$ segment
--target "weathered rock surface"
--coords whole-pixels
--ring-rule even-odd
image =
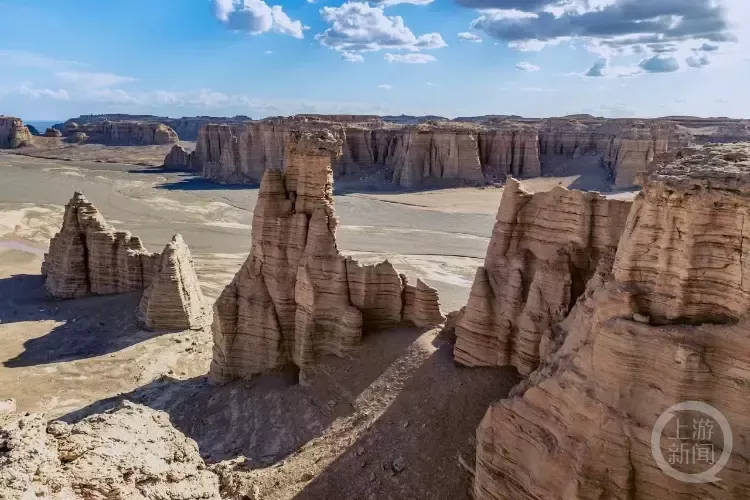
[[[695,498],[719,500],[749,497],[750,485],[747,463],[750,447],[746,438],[750,429],[750,415],[747,411],[747,388],[750,383],[750,366],[746,354],[750,348],[750,317],[746,298],[748,250],[742,221],[750,209],[750,145],[712,146],[653,168],[631,210],[614,262],[600,258],[599,268],[567,318],[545,331],[541,344],[541,366],[505,400],[491,406],[479,427],[474,495],[479,500],[520,500],[627,499],[672,500]],[[652,430],[659,416],[672,405],[688,401],[706,402],[717,409],[727,420],[734,436],[731,454],[718,476],[721,482],[693,483],[672,478],[661,471],[652,453]],[[711,450],[710,462],[672,460],[672,469],[689,474],[707,471],[727,446],[718,424],[707,418],[714,432],[696,434],[698,415],[675,417],[655,442],[667,462],[677,442],[680,455],[698,445]]]
[[[524,191],[515,179],[510,178],[505,188],[484,265],[477,270],[465,312],[456,325],[455,359],[466,366],[514,366],[524,375],[536,369],[540,360],[539,345],[543,332],[566,317],[602,258],[613,255],[625,226],[631,203],[626,201],[608,200],[597,193],[576,191],[558,187],[550,191],[533,194]]]
[[[164,163],[164,167],[186,169],[191,169],[193,165],[193,160],[194,156],[193,152],[190,152],[178,144],[175,144],[165,158]]]
[[[18,414],[13,405],[0,412],[0,498],[15,499],[43,498],[53,500],[106,498],[191,500],[196,499],[219,499],[219,479],[214,473],[207,470],[195,443],[170,425],[168,414],[124,401],[118,409],[102,414],[93,415],[73,425],[58,421],[47,424],[43,414]]]
[[[22,120],[18,118],[0,115],[0,149],[13,149],[23,145],[30,144],[32,140],[32,136],[28,128],[24,126]]]
[[[59,129],[53,128],[47,128],[45,132],[45,137],[62,137],[62,133]]]
[[[247,377],[291,364],[303,369],[312,365],[318,356],[325,354],[341,355],[359,343],[364,329],[389,327],[401,322],[404,292],[401,278],[388,262],[373,266],[363,266],[341,255],[336,246],[335,232],[338,221],[334,211],[331,160],[341,153],[341,139],[324,130],[302,132],[290,131],[285,153],[286,169],[267,169],[262,180],[253,219],[251,254],[243,266],[214,304],[214,353],[209,375],[216,381]],[[436,296],[423,291],[421,309],[427,312],[421,316],[427,321],[434,318],[435,309],[439,312]]]
[[[177,234],[162,252],[152,280],[142,296],[137,315],[139,321],[147,328],[153,330],[175,330],[200,329],[209,324],[211,317],[199,284],[191,254],[181,235]]]
[[[66,142],[76,144],[87,140],[88,136],[85,132],[79,131],[75,131],[66,136]]]
[[[403,303],[403,321],[410,323],[420,328],[427,328],[443,322],[445,318],[440,311],[437,291],[425,283],[421,279],[417,279],[417,286],[409,285],[405,275],[400,275],[404,284]]]
[[[29,132],[32,136],[37,136],[41,135],[37,129],[32,125],[28,124],[25,125]]]
[[[117,231],[109,225],[94,206],[78,191],[66,206],[62,228],[51,240],[49,251],[45,256],[41,271],[45,278],[45,288],[50,295],[57,298],[73,298],[93,294],[112,294],[144,289],[149,285],[160,256],[147,251],[140,239],[125,231]]]

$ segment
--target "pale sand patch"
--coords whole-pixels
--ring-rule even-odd
[[[248,224],[244,224],[235,222],[221,221],[214,221],[205,223],[205,225],[228,228],[233,229],[251,229],[252,226]]]
[[[0,203],[0,238],[7,239],[21,239],[36,243],[47,244],[49,239],[57,232],[57,228],[61,224],[64,208],[57,206],[42,206],[31,204],[23,204],[23,208],[14,208],[4,209],[4,204]]]
[[[358,231],[365,232],[369,234],[386,235],[389,233],[412,234],[421,234],[441,236],[448,235],[455,238],[487,241],[490,237],[483,237],[469,234],[453,232],[448,232],[429,230],[414,228],[384,227],[374,226],[347,225],[342,225],[338,228],[353,231]]]

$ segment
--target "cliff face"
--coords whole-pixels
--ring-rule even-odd
[[[188,151],[178,144],[175,144],[165,158],[164,163],[164,167],[187,169],[191,169],[193,165],[195,156],[194,153]]]
[[[193,164],[209,180],[232,183],[257,181],[269,165],[283,164],[286,138],[291,129],[302,126],[312,130],[333,127],[340,130],[343,138],[342,156],[333,163],[334,176],[360,176],[380,171],[395,184],[410,189],[427,183],[460,184],[465,183],[479,185],[487,182],[504,181],[507,176],[534,177],[542,175],[547,167],[553,169],[561,160],[574,161],[583,156],[592,157],[606,172],[615,188],[633,186],[637,173],[643,172],[657,154],[687,144],[689,137],[674,123],[631,120],[585,123],[570,119],[551,119],[536,123],[506,121],[486,124],[449,121],[431,121],[406,126],[375,120],[357,123],[350,120],[339,122],[325,121],[323,117],[299,116],[233,124],[210,124],[201,128]]]
[[[126,231],[117,231],[106,223],[98,210],[78,191],[66,206],[62,229],[51,239],[49,251],[45,256],[41,271],[45,278],[45,288],[50,295],[57,298],[73,298],[94,294],[98,295],[120,293],[144,289],[149,285],[160,255],[148,252],[139,239]]]
[[[524,191],[515,179],[510,178],[505,188],[484,265],[478,269],[465,312],[456,325],[455,359],[466,366],[514,366],[524,375],[537,368],[540,359],[539,344],[544,330],[565,318],[602,258],[613,255],[626,221],[631,202],[607,199],[596,193],[573,191],[560,187],[533,195]]]
[[[247,377],[291,364],[303,369],[313,364],[318,356],[325,354],[341,355],[359,343],[364,329],[389,327],[401,323],[404,285],[393,267],[386,262],[375,266],[363,266],[341,255],[336,247],[335,232],[338,221],[333,210],[331,159],[341,153],[341,139],[323,130],[314,132],[291,131],[286,145],[287,168],[283,172],[277,168],[265,170],[253,218],[251,254],[243,266],[214,304],[214,353],[209,375],[216,381]],[[439,316],[422,314],[430,320],[441,320],[436,296],[423,293],[421,309],[432,313],[437,308]]]
[[[22,120],[14,117],[9,117],[0,115],[0,149],[13,149],[26,144],[30,144],[32,140],[32,136],[28,128],[24,126]]]
[[[654,168],[634,203],[614,259],[603,259],[581,298],[562,322],[546,330],[541,341],[541,366],[505,400],[490,407],[477,432],[477,462],[474,491],[477,500],[520,500],[629,499],[676,500],[685,498],[722,499],[746,498],[750,493],[748,466],[750,419],[747,409],[747,388],[750,383],[748,292],[748,248],[742,222],[750,210],[750,146],[714,146]],[[715,432],[701,435],[695,433],[697,417],[676,416],[654,440],[651,433],[659,417],[673,405],[695,400],[713,406],[726,418],[734,437],[730,454],[718,422],[707,418]],[[673,472],[692,474],[706,472],[726,450],[727,462],[718,474],[719,482],[683,482],[659,469],[669,466]],[[675,442],[688,450],[696,446],[711,449],[710,461],[667,461]],[[660,450],[665,460],[657,463],[652,450]]]
[[[106,121],[98,121],[90,123],[80,124],[67,121],[63,129],[65,137],[77,133],[86,133],[89,142],[111,145],[159,145],[176,143],[179,139],[174,130],[164,124],[120,121],[116,122]]]

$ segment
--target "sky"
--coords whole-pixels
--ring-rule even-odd
[[[539,117],[584,113],[608,117],[647,117],[675,115],[750,117],[750,0],[377,0],[368,2],[325,0],[0,0],[0,113],[28,120],[61,120],[87,113],[137,113],[177,117],[198,115],[263,117],[302,113],[439,115],[449,117],[506,114]]]

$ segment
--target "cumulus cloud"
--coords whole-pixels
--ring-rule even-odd
[[[710,59],[705,55],[694,55],[696,56],[691,56],[686,59],[686,64],[693,68],[701,68],[710,65]]]
[[[472,33],[468,32],[462,32],[457,35],[459,39],[476,42],[476,43],[480,43],[482,42],[482,38]]]
[[[718,50],[719,46],[718,45],[714,45],[707,43],[703,43],[703,45],[697,49],[695,49],[695,50],[707,52],[713,52]]]
[[[539,66],[532,64],[528,62],[518,62],[520,63],[516,64],[516,69],[521,70],[519,71],[533,72],[538,71],[541,69]]]
[[[364,57],[360,54],[349,52],[343,52],[342,55],[342,59],[348,62],[356,63],[360,63],[364,62]]]
[[[70,100],[69,93],[63,89],[54,90],[45,88],[36,88],[29,82],[23,82],[16,90],[18,94],[28,97],[32,99],[46,98],[65,101]]]
[[[132,77],[118,75],[111,73],[89,72],[69,71],[55,73],[56,77],[64,81],[87,88],[97,88],[110,87],[122,84],[134,82],[138,80]]]
[[[280,6],[270,6],[262,0],[213,0],[214,12],[217,19],[226,24],[231,30],[242,31],[255,35],[266,33],[272,31],[300,39],[304,37],[303,31],[308,28],[299,21],[290,19]]]
[[[673,57],[666,57],[658,55],[654,55],[654,56],[643,60],[639,63],[639,67],[646,72],[651,73],[666,73],[678,71],[680,67],[678,61]]]
[[[338,7],[325,7],[321,9],[321,15],[324,21],[330,24],[329,28],[315,37],[322,45],[344,53],[357,53],[383,50],[401,50],[416,51],[441,48],[447,45],[439,33],[430,33],[417,36],[406,26],[403,19],[399,16],[386,16],[382,6],[371,6],[367,3],[353,2],[348,2]]]
[[[377,86],[378,88],[388,90],[392,89],[394,87],[390,84],[381,84]]]
[[[537,48],[553,43],[566,40],[585,39],[608,45],[617,51],[638,44],[657,44],[651,50],[669,50],[671,43],[693,40],[701,40],[713,42],[735,41],[736,37],[731,32],[724,8],[713,0],[612,0],[595,4],[589,0],[456,0],[462,5],[482,9],[482,15],[472,22],[471,27],[518,48],[530,47]]]
[[[602,77],[606,75],[607,69],[608,64],[606,59],[602,58],[595,62],[593,66],[585,73],[585,76],[590,77]]]
[[[396,54],[386,53],[384,57],[387,62],[394,63],[421,64],[423,64],[431,62],[436,61],[436,58],[432,55],[420,53]]]

